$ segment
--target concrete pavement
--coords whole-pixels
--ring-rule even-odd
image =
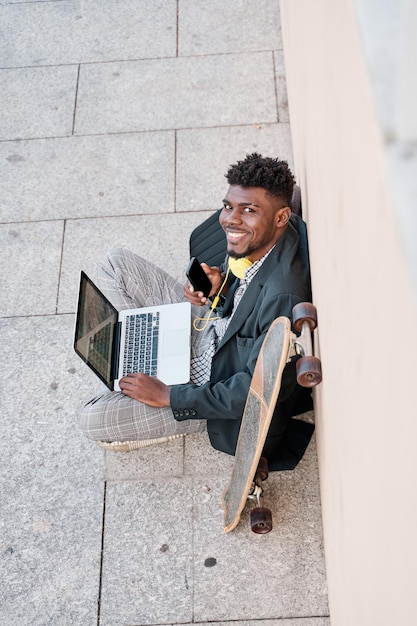
[[[73,352],[72,343],[79,271],[94,275],[96,264],[110,246],[123,245],[147,257],[183,280],[190,231],[220,205],[226,188],[223,175],[229,164],[255,150],[293,162],[277,1],[265,0],[163,0],[63,0],[18,2],[0,0],[0,205],[1,279],[0,298],[1,365],[0,624],[11,625],[122,625],[214,623],[220,626],[232,622],[245,626],[329,626],[317,468],[314,440],[295,472],[273,474],[268,481],[266,499],[273,509],[275,528],[268,536],[256,536],[249,530],[247,511],[235,532],[223,535],[221,495],[229,476],[232,459],[211,449],[205,434],[126,454],[105,453],[81,436],[76,423],[77,408],[100,388],[100,384]]]

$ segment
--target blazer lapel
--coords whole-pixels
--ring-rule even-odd
[[[235,279],[232,284],[231,284],[227,293],[222,313],[222,318],[230,315],[233,309],[234,297],[235,292],[239,285],[239,280]]]
[[[221,349],[226,342],[234,335],[235,335],[247,319],[254,308],[258,299],[262,284],[257,280],[258,276],[257,274],[252,280],[242,298],[232,318],[224,336],[217,349]]]

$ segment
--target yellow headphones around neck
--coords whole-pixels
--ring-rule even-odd
[[[246,257],[239,258],[235,258],[229,257],[228,262],[228,266],[230,270],[236,277],[240,279],[244,279],[246,270],[254,263]]]
[[[236,259],[229,257],[228,262],[228,268],[222,284],[211,305],[209,315],[205,318],[195,318],[193,322],[194,329],[199,332],[203,331],[208,325],[209,321],[212,321],[219,318],[211,316],[215,310],[219,302],[222,291],[227,281],[230,271],[239,279],[244,279],[246,270],[254,264],[246,257]],[[198,326],[199,322],[203,322],[203,326]]]

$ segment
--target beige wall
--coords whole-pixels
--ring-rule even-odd
[[[314,298],[319,314],[318,346],[323,368],[323,384],[316,389],[316,417],[326,556],[332,626],[410,626],[417,623],[416,591],[417,535],[417,321],[416,299],[406,261],[388,170],[353,7],[349,0],[281,0],[281,14],[296,175],[302,189],[305,216],[308,224]]]

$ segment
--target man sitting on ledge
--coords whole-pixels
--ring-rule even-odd
[[[219,268],[202,265],[213,286],[209,298],[216,296],[221,288],[221,296],[215,315],[210,315],[210,299],[195,291],[188,283],[184,286],[161,269],[132,253],[122,249],[113,249],[98,269],[98,286],[118,310],[184,301],[191,301],[193,320],[210,318],[202,331],[192,326],[190,382],[169,387],[159,379],[138,373],[129,375],[119,381],[121,392],[105,392],[89,401],[81,410],[80,425],[83,433],[102,447],[116,451],[125,451],[207,429],[212,447],[229,454],[234,454],[244,407],[256,361],[264,338],[273,320],[283,314],[291,319],[293,306],[299,302],[311,300],[310,278],[308,260],[302,250],[308,249],[293,224],[290,205],[295,180],[286,162],[253,153],[229,168],[226,175],[229,186],[219,218],[227,239],[227,254],[224,265]],[[263,452],[273,470],[291,416],[311,408],[310,390],[302,388],[296,382],[295,357],[285,368],[279,397]]]

